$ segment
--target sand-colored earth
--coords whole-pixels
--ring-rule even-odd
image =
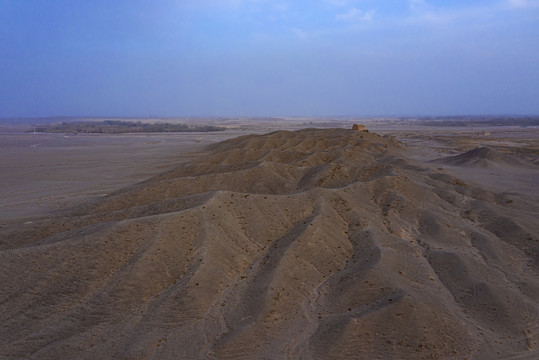
[[[428,146],[412,146],[420,137],[403,136],[404,143],[388,135],[342,129],[307,129],[238,137],[210,145],[195,157],[150,179],[46,216],[3,221],[0,233],[0,358],[13,359],[377,359],[539,359],[539,242],[538,169],[532,158],[475,143],[459,153],[428,152]],[[522,175],[522,180],[509,189],[500,178],[504,171]]]

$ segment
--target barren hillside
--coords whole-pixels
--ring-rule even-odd
[[[537,205],[507,194],[491,192],[406,157],[406,146],[385,135],[340,129],[308,129],[239,137],[209,146],[205,154],[179,168],[52,217],[37,218],[0,228],[0,358],[56,359],[60,358],[181,359],[372,359],[376,358],[433,359],[489,359],[514,356],[531,359],[539,357],[539,300],[538,255],[539,213]],[[482,151],[453,160],[469,163],[478,156],[490,163],[507,161],[500,155]]]

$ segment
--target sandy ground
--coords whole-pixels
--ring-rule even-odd
[[[15,359],[101,358],[138,359],[287,359],[393,359],[535,359],[539,357],[539,303],[538,256],[539,212],[538,129],[504,128],[435,128],[372,124],[369,133],[341,129],[297,130],[313,124],[289,123],[290,131],[265,132],[288,126],[269,122],[217,134],[124,135],[117,136],[0,135],[0,186],[3,191],[0,218],[0,358]]]
[[[146,179],[196,157],[196,153],[206,145],[245,133],[240,131],[230,131],[225,133],[196,133],[109,135],[20,134],[0,134],[0,181],[1,195],[0,222],[23,217],[42,215],[58,209],[65,208],[84,200],[98,198],[120,188]]]

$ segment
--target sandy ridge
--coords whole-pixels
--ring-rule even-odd
[[[493,193],[406,157],[406,147],[390,137],[339,129],[280,131],[264,135],[241,137],[210,146],[202,156],[178,168],[93,202],[70,209],[61,215],[0,228],[1,296],[0,356],[16,358],[212,358],[221,359],[282,358],[488,358],[537,355],[539,283],[537,273],[539,218],[534,207],[511,195]]]

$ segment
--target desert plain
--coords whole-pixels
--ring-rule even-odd
[[[539,359],[539,128],[507,125],[425,126],[412,121],[360,120],[369,132],[350,130],[354,119],[334,121],[311,119],[245,119],[226,123],[226,132],[128,135],[0,133],[0,359]]]

